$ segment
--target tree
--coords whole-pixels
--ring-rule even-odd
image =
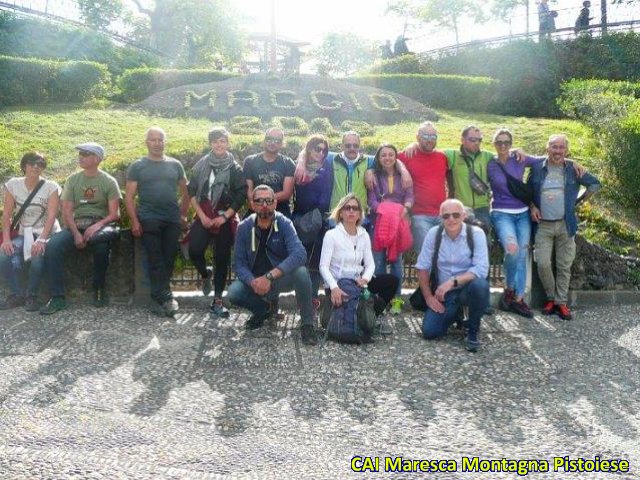
[[[318,64],[317,68],[318,74],[326,76],[337,75],[347,76],[372,64],[378,58],[378,51],[376,45],[352,33],[331,32],[326,34],[321,45],[311,53],[316,59]]]
[[[515,10],[524,5],[526,9],[526,33],[529,34],[529,19],[530,13],[529,4],[529,0],[493,0],[492,13],[506,21],[510,24]]]
[[[122,0],[76,0],[83,21],[88,25],[98,28],[105,28],[109,26],[112,21],[122,16],[123,12],[123,7]]]
[[[408,27],[411,22],[415,20],[417,8],[412,0],[390,0],[387,5],[386,13],[390,13],[396,15],[404,20],[404,25],[402,35],[405,36]]]
[[[418,10],[419,17],[426,23],[434,24],[441,28],[453,30],[455,34],[456,45],[459,46],[459,18],[465,18],[480,23],[485,22],[485,17],[474,0],[424,0]]]
[[[147,17],[148,23],[148,45],[164,53],[171,66],[186,67],[219,65],[221,63],[234,63],[240,60],[244,43],[238,15],[229,0],[153,0],[153,8],[148,8],[139,0],[130,0],[136,5],[138,12]]]

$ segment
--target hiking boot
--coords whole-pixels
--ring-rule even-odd
[[[527,318],[533,318],[534,314],[528,305],[522,300],[519,301],[512,301],[510,305],[510,311],[517,314]]]
[[[229,310],[224,307],[223,303],[221,298],[215,298],[213,302],[210,307],[209,316],[213,318],[229,318]]]
[[[28,295],[26,299],[25,306],[25,310],[28,312],[32,312],[39,311],[40,307],[40,305],[37,299],[37,296],[33,295]]]
[[[22,296],[13,294],[9,294],[4,300],[0,302],[0,310],[4,310],[16,308],[25,305],[25,298]]]
[[[546,301],[541,311],[543,315],[550,315],[554,314],[556,309],[556,305],[554,300],[549,300],[547,301]]]
[[[402,307],[404,304],[404,302],[400,297],[396,296],[391,300],[390,305],[391,303],[390,313],[393,315],[398,315],[402,313]]]
[[[64,296],[53,296],[40,310],[40,315],[48,315],[53,314],[62,310],[66,309],[67,305],[66,300]]]
[[[481,345],[479,339],[478,341],[478,336],[477,332],[471,332],[470,329],[467,333],[465,341],[465,346],[466,350],[473,353],[477,352]]]
[[[303,344],[308,345],[317,345],[317,335],[315,330],[312,325],[305,324],[302,325],[300,330],[301,332],[301,340]]]
[[[105,290],[103,289],[96,289],[94,292],[93,299],[93,303],[94,307],[99,308],[101,308],[107,306],[108,302],[107,296]]]
[[[567,304],[558,304],[556,307],[556,312],[561,319],[566,320],[570,320],[572,319],[572,315],[570,310]]]
[[[499,308],[503,311],[511,311],[510,307],[512,302],[514,301],[515,292],[511,289],[505,288],[503,294],[500,299]]]
[[[249,331],[254,330],[261,328],[264,324],[265,320],[270,316],[268,312],[267,314],[261,315],[253,314],[245,324],[245,329]]]
[[[380,317],[378,321],[378,325],[379,333],[382,335],[389,335],[393,334],[393,330],[388,320],[384,317]]]
[[[207,270],[207,276],[203,278],[202,279],[202,292],[205,297],[209,295],[211,293],[212,289],[212,282],[213,272],[209,270]]]
[[[169,298],[169,299],[164,302],[163,301],[162,307],[163,307],[165,311],[167,316],[171,317],[177,313],[179,309],[179,305],[177,301],[173,298]]]

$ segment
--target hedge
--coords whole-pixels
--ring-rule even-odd
[[[493,102],[500,82],[487,77],[473,77],[457,75],[394,74],[383,74],[381,75],[362,75],[349,78],[348,81],[361,85],[370,86],[394,92],[416,100],[430,107],[479,112],[488,112],[493,111]]]
[[[54,61],[0,56],[0,106],[23,105],[45,103],[76,103],[103,96],[110,88],[109,75],[106,66],[95,62],[77,61],[58,62]]]
[[[186,70],[170,69],[141,68],[127,70],[118,78],[117,83],[122,93],[121,94],[123,100],[128,103],[135,103],[143,100],[153,94],[167,89],[184,85],[214,82],[228,79],[239,75],[239,74],[228,72],[221,72],[217,70],[197,69]]]

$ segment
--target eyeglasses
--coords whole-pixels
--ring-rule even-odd
[[[438,136],[437,134],[422,134],[420,135],[421,139],[428,141],[433,141],[437,140]]]
[[[283,139],[284,138],[276,137],[271,137],[267,136],[266,138],[265,136],[265,142],[272,143],[282,143]]]
[[[313,150],[314,152],[319,153],[323,153],[327,151],[328,150],[324,147],[320,145],[318,145],[313,148]]]
[[[28,160],[27,165],[34,167],[43,169],[46,168],[46,163],[41,160],[35,160],[33,161],[29,161]]]
[[[508,140],[503,140],[505,141],[500,140],[496,140],[494,143],[494,145],[499,146],[510,146],[512,145],[512,141]]]
[[[89,156],[94,155],[94,153],[86,151],[79,151],[78,153],[80,157],[85,157]]]
[[[359,144],[353,143],[347,143],[343,145],[345,149],[357,149],[361,146]]]
[[[253,201],[255,204],[260,205],[271,205],[274,203],[274,199],[270,198],[254,198]]]
[[[360,211],[360,207],[356,205],[345,205],[342,209],[342,210],[347,211],[358,212]]]
[[[451,217],[455,218],[453,219],[458,219],[460,218],[462,214],[459,212],[454,212],[452,213],[445,213],[441,215],[441,217],[443,220],[447,220]]]
[[[473,143],[481,143],[482,141],[482,137],[466,137],[466,140]]]

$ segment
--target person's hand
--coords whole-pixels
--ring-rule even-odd
[[[102,227],[97,224],[92,224],[94,225],[91,225],[86,229],[82,235],[84,242],[88,242],[95,233],[99,231]]]
[[[31,250],[31,255],[32,257],[36,257],[44,254],[46,243],[44,242],[39,242],[37,241],[33,243]]]
[[[213,219],[205,215],[203,215],[203,218],[199,217],[201,223],[204,228],[207,229],[211,228],[213,225]]]
[[[539,209],[534,206],[530,208],[530,214],[532,221],[536,223],[540,223],[541,219],[541,213]]]
[[[361,288],[366,288],[369,282],[369,281],[361,277],[355,280],[357,285]]]
[[[377,184],[373,169],[367,169],[365,172],[365,183],[367,190],[374,191],[376,188],[376,184]]]
[[[430,309],[436,313],[440,313],[441,314],[445,312],[445,309],[444,304],[437,299],[436,296],[430,295],[425,300],[428,307]]]
[[[417,142],[413,142],[405,147],[404,152],[407,158],[412,158],[416,153],[418,149],[418,144]]]
[[[440,302],[444,302],[446,293],[452,289],[454,284],[452,279],[450,279],[445,282],[438,286],[438,287],[435,292],[435,295],[436,299]]]
[[[517,148],[519,149],[513,149],[509,152],[515,154],[517,163],[523,163],[526,159],[526,155],[525,151],[521,148]]]
[[[79,233],[74,234],[74,243],[77,249],[82,249],[86,247],[86,242],[82,234],[78,232]]]
[[[339,307],[342,305],[343,301],[347,299],[348,295],[338,287],[335,287],[335,288],[331,290],[331,297],[332,305],[335,307]]]
[[[572,163],[574,170],[577,176],[580,178],[586,173],[586,168],[582,165],[577,162],[573,161],[570,163]]]
[[[294,174],[294,179],[296,184],[304,184],[306,175],[306,156],[303,149],[299,155]]]
[[[224,216],[220,215],[220,216],[214,218],[211,222],[211,227],[215,228],[219,228],[228,221],[226,219]]]
[[[271,282],[264,276],[260,276],[251,281],[251,286],[253,290],[257,295],[262,296],[266,295],[271,289]]]
[[[143,230],[138,220],[132,221],[131,232],[134,237],[141,237],[143,233]]]
[[[409,222],[410,218],[409,208],[405,206],[404,205],[403,210],[402,217],[407,220],[408,220]]]
[[[5,255],[10,256],[14,254],[14,248],[12,243],[11,240],[7,240],[9,241],[5,241],[1,244],[0,248]]]

